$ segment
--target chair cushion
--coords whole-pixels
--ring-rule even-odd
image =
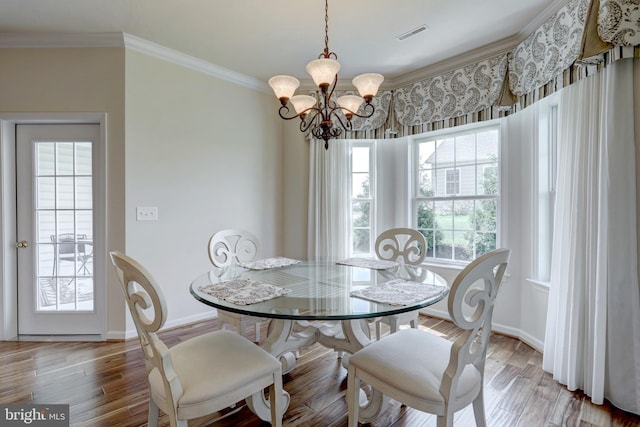
[[[449,362],[452,342],[428,332],[416,329],[403,329],[369,345],[349,358],[349,364],[366,372],[369,376],[402,392],[413,396],[427,404],[432,405],[444,404],[444,398],[440,393],[441,380]],[[481,374],[474,365],[466,365],[460,377],[456,394],[456,401],[472,401],[481,387]],[[375,387],[375,381],[371,381],[371,385]]]
[[[200,405],[206,405],[210,400],[238,393],[238,389],[259,381],[256,381],[270,376],[282,366],[277,359],[244,337],[229,331],[215,331],[210,333],[190,339],[170,348],[172,362],[183,388],[183,395],[179,398],[178,407],[190,412]],[[149,381],[152,394],[163,400],[167,400],[159,370],[155,368],[149,373]],[[237,398],[239,400],[252,393]],[[255,392],[261,388],[254,387]],[[267,384],[273,382],[272,378]]]

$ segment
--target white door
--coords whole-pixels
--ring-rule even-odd
[[[103,335],[105,326],[105,287],[102,260],[103,235],[100,231],[101,203],[98,197],[102,189],[99,184],[100,154],[100,127],[96,124],[77,124],[29,125],[16,125],[18,273],[18,335]]]

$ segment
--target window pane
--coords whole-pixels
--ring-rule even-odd
[[[436,146],[436,161],[437,167],[452,167],[454,164],[454,156],[455,138],[445,138],[437,141]]]
[[[436,231],[441,237],[440,239],[436,239],[435,246],[435,257],[438,258],[448,259],[452,259],[452,252],[453,232],[449,230]]]
[[[36,196],[37,200],[37,209],[55,209],[55,178],[51,177],[36,177],[37,192]]]
[[[370,163],[369,158],[369,147],[352,147],[352,172],[369,172],[369,167]]]
[[[51,236],[55,234],[55,211],[52,210],[48,211],[36,211],[37,219],[37,231],[38,235],[37,239],[38,243],[51,243]]]
[[[370,198],[370,193],[369,174],[361,173],[354,173],[352,176],[352,198]]]
[[[490,164],[486,164],[478,166],[479,175],[479,179],[478,194],[494,195],[498,194],[497,167],[497,163]]]
[[[455,231],[454,234],[454,243],[455,247],[454,252],[454,259],[461,261],[470,261],[474,259],[473,250],[474,243],[473,238],[474,233],[470,231]]]
[[[75,223],[74,212],[72,211],[56,211],[57,219],[57,231],[55,234],[71,233],[72,235],[74,232]]]
[[[453,226],[453,215],[452,217],[453,209],[453,201],[435,201],[435,218],[436,228],[441,229],[445,229],[450,230]]]
[[[354,202],[352,206],[352,227],[370,227],[370,209],[371,203],[367,201],[366,202],[362,201],[363,202]]]
[[[476,231],[489,232],[496,232],[497,228],[497,221],[496,217],[497,209],[497,201],[494,199],[490,199],[486,200],[478,200],[476,208]]]
[[[78,175],[91,175],[92,171],[92,147],[91,143],[75,143],[76,154],[75,173]]]
[[[424,169],[422,169],[419,173],[418,191],[419,197],[429,197],[434,195],[434,171],[430,164]]]
[[[76,228],[78,235],[93,236],[93,214],[91,210],[87,210],[85,211],[76,211]]]
[[[57,151],[56,156],[56,175],[72,175],[74,163],[73,164],[74,148],[74,143],[57,143],[56,145]]]
[[[468,230],[470,231],[474,229],[473,225],[474,221],[473,214],[474,216],[474,204],[472,200],[464,200],[460,201],[454,201],[453,204],[454,208],[453,213],[453,229],[458,230]]]
[[[475,164],[470,166],[463,166],[456,169],[458,172],[458,192],[457,194],[465,196],[472,195],[476,195],[476,168]]]
[[[477,135],[477,153],[478,163],[494,161],[498,160],[498,147],[499,135],[497,129],[492,129],[494,130],[483,132],[479,132]]]
[[[417,228],[422,230],[423,229],[433,229],[435,224],[434,220],[435,216],[433,202],[419,202],[417,208]]]
[[[353,232],[353,254],[368,254],[370,251],[370,230],[360,229],[355,229]]]
[[[455,148],[455,154],[456,166],[461,166],[467,164],[475,164],[476,159],[475,136],[474,134],[469,134],[456,137]]]
[[[92,209],[92,177],[76,177],[75,180],[76,185],[75,188],[76,194],[75,207],[78,209]]]
[[[496,249],[497,245],[496,244],[497,239],[495,233],[476,233],[476,257]]]
[[[57,207],[59,209],[74,209],[74,178],[70,177],[60,177],[56,179],[56,185]]]
[[[55,147],[54,143],[37,143],[36,146],[37,153],[36,154],[36,161],[37,165],[36,168],[37,172],[35,173],[38,175],[54,175],[55,171]]]
[[[430,167],[435,163],[435,153],[436,141],[427,141],[419,143],[418,155],[419,159],[418,160],[419,168],[423,168]]]

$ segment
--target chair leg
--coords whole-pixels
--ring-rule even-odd
[[[274,375],[274,383],[270,385],[269,390],[269,395],[271,415],[271,423],[272,427],[282,427],[282,420],[284,409],[284,404],[282,394],[282,375]]]
[[[453,427],[453,413],[442,416],[437,416],[437,427]]]
[[[380,340],[381,334],[381,320],[377,320],[376,322],[375,320],[375,326],[376,340]]]
[[[360,400],[360,379],[356,375],[355,368],[350,367],[348,368],[347,381],[347,392],[346,397],[348,408],[348,427],[357,427],[359,414]]]
[[[261,323],[259,322],[257,322],[253,325],[255,325],[255,342],[258,343],[260,342],[260,327]]]
[[[390,330],[390,334],[397,332],[399,330],[399,326],[398,319],[393,316],[392,316],[390,317],[389,318]]]
[[[479,393],[476,397],[473,402],[473,409],[477,427],[486,427],[486,421],[484,401],[483,394],[483,388],[481,388]]]
[[[148,423],[148,427],[157,427],[158,423],[159,415],[159,409],[155,402],[150,398],[149,401]]]

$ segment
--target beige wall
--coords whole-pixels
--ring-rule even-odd
[[[211,234],[224,228],[244,228],[256,234],[261,244],[260,257],[283,255],[283,170],[282,125],[276,114],[278,102],[272,95],[245,88],[232,83],[133,51],[126,51],[126,246],[128,254],[139,259],[154,275],[165,291],[169,306],[169,325],[176,324],[213,315],[213,310],[196,301],[190,296],[188,286],[196,275],[206,272],[211,266],[207,253],[207,243]],[[153,206],[158,208],[158,222],[137,222],[135,216],[136,206]]]
[[[54,113],[107,112],[107,244],[108,248],[120,248],[124,246],[124,146],[124,48],[85,49],[75,48],[71,49],[0,49],[0,113]],[[109,286],[108,299],[108,331],[122,330],[125,324],[124,306],[120,292],[115,286]],[[107,268],[108,280],[111,285],[117,280],[112,268]]]
[[[284,183],[283,192],[285,196],[284,201],[284,243],[284,255],[292,258],[307,259],[307,247],[309,168],[309,143],[299,130],[299,120],[283,121],[283,126],[284,162]]]
[[[0,49],[0,113],[107,112],[107,250],[122,250],[139,259],[154,275],[165,291],[169,307],[167,327],[214,315],[214,311],[195,301],[189,293],[188,287],[192,279],[211,268],[206,252],[209,235],[222,228],[245,228],[254,232],[262,242],[261,255],[266,257],[284,254],[283,227],[283,174],[282,123],[277,117],[277,100],[271,95],[122,48],[56,49]],[[113,270],[108,262],[108,337],[120,337],[126,331],[130,336],[133,332]],[[156,206],[159,212],[159,220],[154,222],[136,222],[135,206]]]

